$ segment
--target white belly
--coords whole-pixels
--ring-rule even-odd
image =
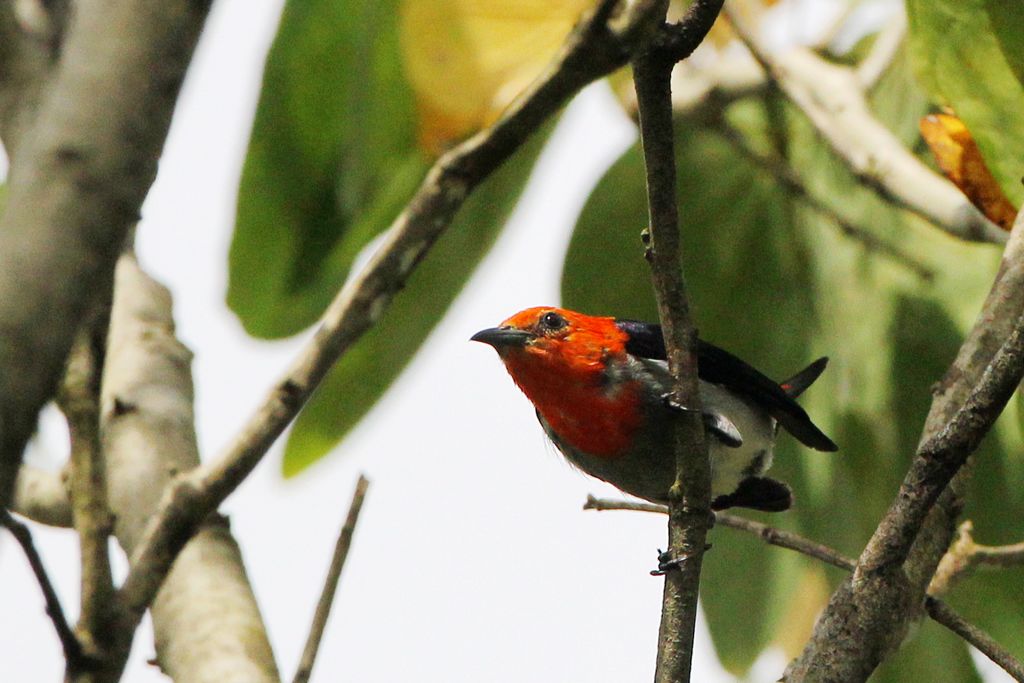
[[[741,435],[743,442],[739,447],[728,447],[710,434],[709,452],[712,471],[712,498],[732,493],[743,479],[763,474],[771,466],[776,429],[775,421],[763,412],[752,409],[750,405],[726,391],[718,385],[700,381],[701,399],[705,410],[711,410],[723,414],[731,420]]]

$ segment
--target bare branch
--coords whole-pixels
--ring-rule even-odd
[[[921,216],[955,237],[970,241],[1006,243],[1007,234],[980,213],[954,185],[931,170],[905,148],[900,142],[871,112],[856,72],[849,68],[829,63],[805,48],[794,47],[778,57],[766,49],[742,17],[730,12],[730,18],[738,34],[769,75],[786,95],[808,118],[837,155],[841,158],[860,181],[879,192],[883,197]]]
[[[681,266],[681,242],[677,199],[671,76],[675,63],[690,54],[704,38],[722,9],[723,0],[696,0],[679,25],[664,28],[650,49],[643,51],[633,60],[633,75],[638,107],[641,145],[645,163],[650,225],[646,247],[665,343],[669,369],[673,377],[671,401],[684,409],[673,427],[676,478],[669,492],[668,561],[661,561],[665,577],[655,682],[666,683],[690,680],[701,566],[710,516],[711,473],[699,396],[695,347],[697,340]]]
[[[325,629],[339,581],[349,550],[369,483],[364,476],[359,476],[346,519],[341,529],[321,596],[319,600],[308,637],[293,683],[307,683],[311,675],[322,636]]]
[[[144,273],[130,253],[118,261],[101,396],[101,422],[110,508],[115,515],[114,536],[129,555],[137,548],[165,490],[177,472],[188,472],[200,464],[194,426],[191,353],[175,338],[171,296],[167,290]],[[211,680],[211,672],[231,672],[233,678],[254,683],[277,683],[279,677],[262,620],[236,544],[223,517],[208,514],[200,530],[185,545],[156,596],[151,609],[158,666],[173,679],[187,681]],[[142,613],[129,610],[120,590],[117,604],[123,608],[105,668],[110,672],[120,672]]]
[[[586,502],[583,506],[583,510],[604,511],[635,511],[662,514],[668,514],[668,506],[664,505],[631,500],[604,499],[596,497],[592,495],[588,495]]]
[[[45,470],[27,465],[21,465],[17,476],[11,510],[35,522],[56,527],[72,527],[72,509],[65,476],[62,472]]]
[[[844,570],[853,571],[856,562],[828,546],[814,542],[797,534],[766,525],[740,516],[722,512],[716,512],[714,517],[716,526],[723,526],[747,532],[758,536],[768,544],[797,551],[803,554]],[[626,510],[668,514],[668,506],[624,500],[599,499],[589,495],[582,509],[598,511]]]
[[[141,204],[153,180],[180,86],[210,5],[208,0],[172,0],[156,3],[137,0],[78,0],[56,67],[11,164],[4,211],[0,221],[0,367],[20,370],[0,374],[0,508],[9,504],[24,445],[35,427],[39,410],[55,392],[70,345],[97,292],[100,279],[111,272],[129,227],[138,220]]]
[[[902,565],[928,513],[940,494],[990,429],[1024,376],[1024,317],[1020,317],[1013,332],[993,359],[967,401],[943,430],[920,447],[896,499],[865,549],[858,563],[860,572],[872,572],[886,566]]]
[[[61,643],[65,657],[69,664],[73,663],[80,664],[83,658],[82,649],[75,635],[70,628],[60,604],[59,599],[47,574],[41,558],[34,545],[31,534],[26,525],[14,519],[7,510],[0,509],[0,524],[8,529],[19,543],[43,592],[46,604],[46,612],[51,619]]]
[[[1024,542],[1001,546],[992,546],[977,544],[972,538],[973,524],[969,519],[960,524],[957,538],[944,555],[930,583],[928,591],[931,595],[943,595],[955,584],[965,578],[978,567],[984,565],[1000,567],[1024,566]]]
[[[99,395],[103,348],[108,320],[110,289],[113,284],[107,283],[102,312],[86,322],[74,343],[57,401],[68,422],[71,444],[71,492],[73,520],[79,538],[81,562],[80,586],[81,610],[77,628],[84,650],[96,659],[101,659],[100,650],[106,648],[118,609],[111,570],[108,543],[112,522],[107,500],[103,458],[100,444]],[[77,673],[69,660],[68,667],[69,679]]]
[[[723,4],[723,0],[696,0],[687,10],[685,14],[678,23],[668,24],[656,35],[653,48],[663,58],[676,62],[682,61],[690,56],[703,41],[717,19]]]
[[[856,565],[854,561],[828,546],[817,543],[797,534],[779,529],[735,515],[724,513],[716,513],[717,524],[756,535],[769,544],[793,550],[841,569],[852,571]],[[968,622],[945,603],[936,597],[928,595],[925,602],[926,610],[931,618],[949,629],[976,648],[1018,681],[1024,682],[1024,666],[982,629]],[[615,510],[625,510],[651,512],[667,514],[667,506],[627,501],[599,499],[589,495],[583,509],[600,511]]]
[[[65,18],[63,11],[52,11],[40,0],[10,0],[0,4],[0,137],[9,158],[13,161],[17,156],[22,141],[35,116],[44,87],[48,82],[56,63],[57,47]],[[62,1],[58,5],[67,5]]]
[[[945,626],[951,631],[976,648],[1005,671],[1016,681],[1024,683],[1024,665],[983,630],[967,621],[947,604],[936,598],[928,596],[925,603],[926,610],[933,620]]]
[[[921,445],[898,495],[858,560],[858,571],[834,593],[801,656],[787,668],[787,680],[796,683],[803,680],[866,678],[882,660],[898,648],[922,603],[940,560],[950,545],[954,521],[962,507],[962,496],[967,476],[963,470],[957,473],[1019,380],[1024,314],[1024,211],[1017,218],[994,283],[975,324],[946,375],[933,391],[934,398],[923,432]]]
[[[341,290],[324,314],[317,333],[222,455],[210,464],[178,478],[167,492],[134,557],[131,569],[121,591],[134,614],[142,614],[191,530],[244,480],[311,395],[330,367],[376,322],[422,258],[441,235],[471,191],[513,153],[552,114],[585,85],[626,63],[637,42],[647,36],[654,14],[653,0],[637,0],[613,17],[616,0],[603,0],[572,32],[557,58],[544,74],[517,99],[492,126],[451,150],[437,161],[402,214],[394,221],[382,245],[362,272]]]

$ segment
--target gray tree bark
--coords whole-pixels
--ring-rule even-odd
[[[106,465],[109,504],[115,517],[115,537],[130,556],[173,475],[199,465],[194,423],[191,353],[175,339],[169,291],[142,272],[133,256],[125,255],[118,263],[101,399],[101,426]],[[201,683],[275,683],[279,677],[265,629],[236,544],[224,516],[212,515],[180,553],[151,607],[159,666],[174,680]]]

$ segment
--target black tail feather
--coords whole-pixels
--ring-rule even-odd
[[[780,383],[780,385],[787,395],[793,398],[799,397],[807,388],[813,384],[826,368],[829,359],[826,357],[821,357],[813,362],[805,368],[786,380]]]

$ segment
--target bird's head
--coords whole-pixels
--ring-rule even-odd
[[[521,373],[547,372],[574,375],[585,375],[603,371],[609,358],[624,353],[628,335],[617,326],[614,318],[591,316],[555,307],[532,307],[515,314],[496,327],[481,330],[470,339],[493,346],[517,381]]]
[[[542,394],[569,389],[573,386],[593,386],[604,381],[609,360],[625,357],[629,335],[615,325],[615,318],[589,315],[551,306],[538,306],[520,311],[497,327],[477,332],[471,339],[495,347],[516,383],[535,401]]]
[[[640,403],[640,386],[622,373],[609,373],[610,368],[621,368],[627,357],[626,345],[631,336],[619,326],[614,318],[592,316],[554,307],[535,307],[517,313],[496,327],[482,330],[471,339],[490,345],[496,349],[512,378],[534,405],[561,443],[590,454],[611,455],[620,453],[629,446],[642,417],[638,407]]]

